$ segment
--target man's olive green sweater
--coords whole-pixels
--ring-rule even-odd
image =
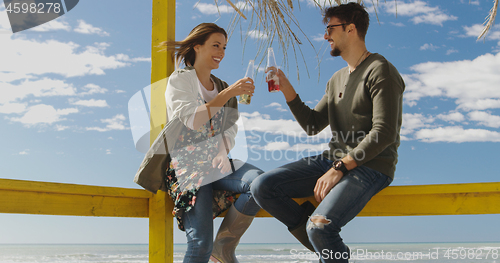
[[[348,154],[353,157],[359,167],[363,165],[378,171],[394,179],[395,168],[398,156],[397,151],[400,141],[399,134],[402,122],[402,112],[403,94],[405,87],[404,81],[395,67],[382,56],[378,54],[370,54],[350,75],[348,67],[338,70],[327,83],[326,93],[313,110],[303,103],[299,96],[288,103],[289,107],[302,128],[310,135],[315,135],[329,125],[332,133],[332,138],[329,144],[329,149],[322,154],[332,160],[343,158]]]

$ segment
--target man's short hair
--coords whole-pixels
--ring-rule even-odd
[[[323,23],[327,24],[332,17],[335,17],[341,21],[342,23],[351,24],[351,23],[355,25],[359,36],[364,41],[368,29],[369,23],[369,15],[366,11],[364,6],[360,4],[353,2],[348,3],[340,5],[327,8],[324,10],[324,14]],[[343,26],[344,31],[346,26]]]

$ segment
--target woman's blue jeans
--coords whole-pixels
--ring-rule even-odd
[[[234,204],[235,208],[244,215],[254,216],[260,209],[250,192],[250,186],[253,180],[263,173],[263,171],[248,163],[244,163],[241,167],[231,174],[219,180],[203,186],[199,189],[194,207],[188,212],[184,213],[184,226],[188,243],[187,249],[183,263],[207,263],[211,255],[213,244],[213,217],[212,210],[213,190],[226,190],[236,192],[241,194]],[[234,160],[234,165],[239,166],[237,162],[242,162],[238,160]]]
[[[315,210],[307,222],[307,233],[310,241],[314,248],[322,257],[322,262],[348,262],[349,251],[339,234],[341,228],[359,213],[373,196],[392,182],[391,178],[379,172],[364,166],[360,166],[348,172],[332,189]],[[320,155],[302,159],[272,170],[261,175],[252,183],[251,190],[257,203],[265,210],[284,224],[290,229],[296,228],[300,224],[306,210],[291,198],[303,198],[313,196],[316,181],[332,167],[332,161]]]

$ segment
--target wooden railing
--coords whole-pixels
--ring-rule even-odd
[[[81,216],[149,218],[150,225],[149,252],[149,262],[156,263],[173,262],[173,230],[172,203],[163,191],[153,195],[145,190],[82,185],[0,179],[0,213],[59,215]],[[388,187],[375,196],[362,211],[359,216],[403,216],[436,215],[489,214],[500,214],[500,183],[471,183],[467,184],[397,186]],[[268,213],[262,210],[256,215],[260,217],[271,217]],[[308,200],[317,205],[313,198],[295,199],[300,203]]]

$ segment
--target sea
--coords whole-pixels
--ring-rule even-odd
[[[421,263],[432,262],[457,262],[461,263],[478,262],[487,262],[500,263],[500,242],[498,243],[360,243],[348,244],[351,250],[350,262],[375,262],[379,263],[390,262],[417,262]],[[0,244],[0,263],[88,263],[107,262],[126,263],[148,263],[148,244]],[[329,258],[343,256],[327,250],[317,253],[312,253],[299,244],[240,244],[236,252],[239,262],[287,262],[291,263],[306,262],[318,262],[319,257]],[[182,262],[186,248],[186,244],[174,244],[174,262]]]

